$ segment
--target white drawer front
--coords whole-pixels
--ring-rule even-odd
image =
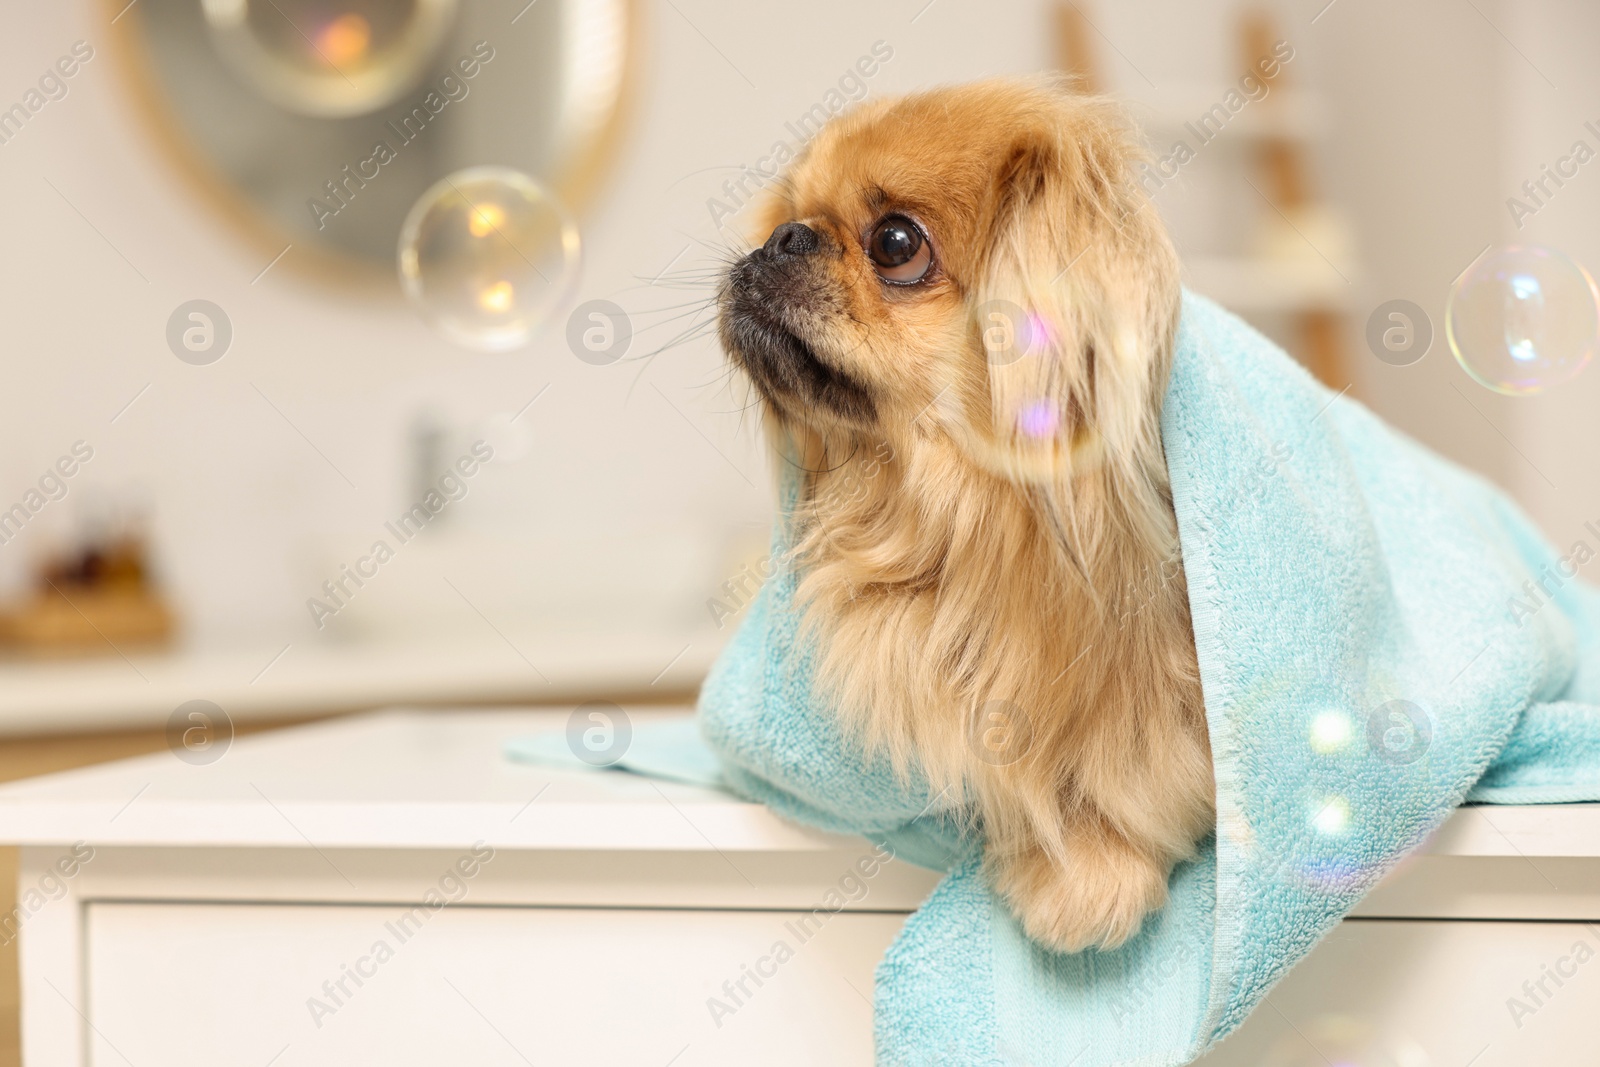
[[[1206,1067],[1508,1067],[1571,1067],[1600,1061],[1594,1040],[1600,1026],[1600,936],[1592,926],[1572,923],[1350,920],[1344,923],[1275,989],[1240,1030],[1197,1064]]]
[[[98,903],[88,906],[87,957],[93,1063],[209,1067],[228,1062],[294,1067],[380,1063],[395,1067],[441,1064],[671,1067],[870,1065],[872,969],[904,920],[902,915],[838,914],[814,930],[798,926],[805,913],[453,907],[403,924],[401,907]],[[1239,1032],[1199,1063],[1205,1067],[1515,1067],[1589,1063],[1600,995],[1600,933],[1582,923],[1355,921],[1345,923],[1278,987]]]
[[[436,1067],[440,1064],[681,1067],[720,1065],[870,1065],[872,969],[905,919],[901,914],[840,914],[802,926],[805,913],[452,907],[402,923],[402,907],[98,903],[87,907],[86,949],[92,1063],[206,1067],[229,1063],[300,1067],[380,1063],[390,1067]]]

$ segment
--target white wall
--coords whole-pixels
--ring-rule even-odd
[[[1530,90],[1530,99],[1517,99],[1511,78],[1523,62],[1501,32],[1517,40],[1536,35],[1521,4],[1449,0],[1317,0],[1261,5],[1273,10],[1278,34],[1296,50],[1284,76],[1293,87],[1307,89],[1319,99],[1311,179],[1314,193],[1327,198],[1351,226],[1355,259],[1343,347],[1354,379],[1353,395],[1424,442],[1536,502],[1524,464],[1501,433],[1515,436],[1519,402],[1493,394],[1473,382],[1456,363],[1444,339],[1444,305],[1452,280],[1486,244],[1507,242],[1508,141],[1548,121],[1547,99]],[[1235,82],[1241,70],[1236,26],[1244,3],[1133,1],[1091,7],[1112,88],[1132,97],[1153,97],[1176,82]],[[1236,146],[1204,149],[1176,183],[1157,196],[1185,255],[1194,255],[1236,243],[1249,214],[1265,211],[1256,193],[1241,187]],[[1373,357],[1363,338],[1366,317],[1379,305],[1396,297],[1416,301],[1432,318],[1435,338],[1428,356],[1410,367],[1390,367]],[[1544,20],[1577,53],[1594,48],[1593,15],[1577,22],[1568,11]],[[1584,98],[1576,79],[1567,98],[1575,104]],[[1551,5],[1576,11],[1580,0]],[[1539,40],[1524,46],[1544,55]],[[1575,74],[1586,67],[1563,61]]]
[[[1503,60],[1508,47],[1474,7],[1446,0],[1393,3],[1386,0],[1340,0],[1307,33],[1316,44],[1311,56],[1325,80],[1332,129],[1323,159],[1325,179],[1355,225],[1363,275],[1348,344],[1357,361],[1357,393],[1379,413],[1436,448],[1509,486],[1514,484],[1513,455],[1486,418],[1504,427],[1511,401],[1478,386],[1457,365],[1444,337],[1444,309],[1451,282],[1486,245],[1503,240],[1500,170],[1504,156],[1502,133],[1511,112],[1505,97]],[[1421,363],[1393,368],[1373,358],[1362,337],[1366,313],[1392,298],[1412,300],[1431,316],[1434,345]],[[1504,5],[1478,0],[1477,9],[1504,22]]]
[[[1504,121],[1507,154],[1498,178],[1499,209],[1506,240],[1547,245],[1563,250],[1594,273],[1600,270],[1600,161],[1589,162],[1518,230],[1503,200],[1520,193],[1520,183],[1538,176],[1540,166],[1552,164],[1580,139],[1600,152],[1600,138],[1584,127],[1586,122],[1600,127],[1600,75],[1593,58],[1600,39],[1600,9],[1582,0],[1538,0],[1518,6],[1518,18],[1508,21],[1504,29],[1527,58],[1511,53],[1504,57],[1511,102]],[[1580,537],[1596,548],[1595,538],[1583,529],[1585,522],[1600,524],[1600,428],[1594,414],[1600,410],[1600,371],[1592,366],[1574,381],[1537,396],[1510,401],[1506,428],[1522,454],[1512,459],[1516,491],[1530,504],[1551,539],[1566,548]]]

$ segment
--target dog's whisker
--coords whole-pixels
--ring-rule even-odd
[[[626,287],[620,292],[635,292],[643,290],[669,292],[713,292],[721,285],[721,272],[700,277],[671,276],[659,279],[642,278],[635,276],[638,284]]]
[[[716,255],[726,257],[723,261],[724,265],[729,265],[748,251],[748,246],[742,241],[736,245],[731,242],[720,244],[709,242],[692,234],[679,230],[680,235],[696,243]]]
[[[632,314],[635,318],[671,312],[680,311],[685,309],[702,310],[710,309],[716,303],[714,296],[709,298],[686,301],[680,303],[641,309]]]
[[[647,361],[669,350],[710,336],[715,330],[715,322],[695,324],[650,351],[634,357],[625,357],[619,362],[630,362]]]
[[[687,309],[645,325],[639,328],[635,333],[640,334],[666,326],[681,322],[686,319],[696,319],[710,309],[704,306],[699,306]]]
[[[700,274],[682,274],[676,273],[653,278],[646,278],[636,275],[635,280],[641,283],[638,288],[678,289],[693,288],[704,288],[719,280],[725,272],[721,269]]]
[[[624,404],[630,401],[633,393],[649,366],[657,356],[668,350],[706,337],[715,331],[715,321],[695,326],[643,356],[630,360],[626,359],[622,362],[637,361],[640,367],[625,396]]]

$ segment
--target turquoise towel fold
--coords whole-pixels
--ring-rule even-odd
[[[1122,949],[1062,956],[1029,943],[983,881],[978,842],[960,837],[961,814],[917,781],[904,784],[841,737],[831,710],[812,694],[812,656],[796,635],[795,576],[782,568],[767,584],[704,687],[699,710],[705,739],[723,760],[723,784],[799,821],[888,841],[904,856],[950,871],[880,964],[876,999],[878,1059],[882,1065],[1180,1065],[1238,1026],[1269,988],[1328,931],[1392,865],[1466,799],[1522,803],[1600,799],[1600,595],[1582,584],[1503,494],[1390,429],[1359,404],[1322,388],[1278,348],[1209,301],[1186,294],[1163,427],[1215,763],[1219,825],[1199,857],[1173,872],[1170,904]],[[784,521],[778,524],[774,559],[790,548]],[[782,501],[790,511],[798,487],[791,478]]]
[[[503,754],[515,761],[558,767],[574,771],[610,769],[668,781],[711,788],[726,788],[721,761],[704,743],[697,722],[688,718],[676,718],[658,722],[643,723],[634,728],[628,745],[620,746],[614,761],[599,766],[578,757],[566,730],[557,730],[510,739],[502,747]]]

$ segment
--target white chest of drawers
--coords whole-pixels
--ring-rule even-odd
[[[720,794],[613,773],[568,773],[507,763],[498,754],[503,739],[565,724],[566,712],[390,712],[253,737],[201,767],[166,754],[0,787],[0,840],[20,842],[24,1067],[384,1064],[389,1067],[445,1063],[678,1067],[870,1064],[872,969],[904,919],[936,881],[935,875],[899,863],[877,864],[864,842],[806,831]],[[1210,1065],[1449,1067],[1600,1062],[1591,1044],[1600,997],[1600,968],[1578,945],[1600,953],[1600,850],[1600,807],[1465,810],[1278,988],[1239,1034],[1205,1060]]]

